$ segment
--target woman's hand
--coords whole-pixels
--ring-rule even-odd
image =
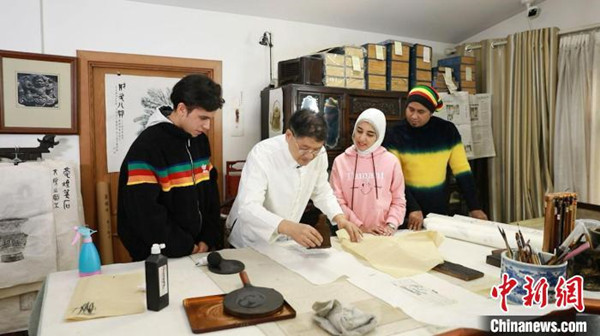
[[[345,229],[348,233],[352,242],[357,242],[361,240],[362,238],[362,231],[357,225],[350,221],[346,219],[347,218],[343,215],[338,215],[333,219],[335,223],[336,222],[339,229]]]

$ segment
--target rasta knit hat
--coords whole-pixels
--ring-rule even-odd
[[[432,114],[443,107],[443,102],[439,96],[438,92],[433,88],[429,86],[425,85],[417,85],[409,92],[406,103],[407,105],[412,102],[416,102],[420,103],[428,109]]]

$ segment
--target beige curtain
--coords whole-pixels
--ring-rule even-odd
[[[507,78],[505,75],[507,71],[508,60],[506,49],[506,39],[499,39],[495,40],[488,40],[482,41],[482,69],[483,77],[481,83],[481,92],[492,93],[492,111],[499,111],[492,114],[492,129],[496,152],[496,156],[488,159],[489,192],[490,208],[490,218],[503,222],[507,221],[505,216],[507,203],[502,182],[508,178],[505,174],[504,168],[506,160],[506,152],[501,150],[506,137],[504,131],[506,123],[506,116],[502,113],[506,99]]]
[[[478,92],[492,93],[492,122],[493,134],[496,150],[496,157],[488,159],[489,199],[490,203],[490,219],[501,222],[512,222],[530,218],[543,216],[544,194],[553,190],[552,171],[552,163],[555,99],[556,95],[558,42],[557,28],[547,28],[514,34],[505,39],[485,40],[471,46],[481,46],[469,52],[465,52],[465,45],[457,46],[458,54],[477,57]]]
[[[502,143],[502,150],[507,159],[504,168],[507,177],[504,181],[504,196],[508,205],[504,213],[508,222],[543,216],[544,193],[553,191],[552,174],[552,158],[554,120],[557,58],[558,44],[557,28],[546,28],[538,30],[528,31],[510,35],[507,40],[508,66],[506,88],[507,92],[506,103],[502,112],[506,117],[506,128],[503,132],[506,136],[506,142]]]
[[[556,112],[555,136],[554,152],[555,156],[554,165],[554,183],[556,191],[575,191],[578,195],[578,200],[588,202],[588,189],[590,161],[590,134],[592,75],[593,35],[588,33],[562,36],[560,42],[558,61],[558,78]]]
[[[590,151],[589,180],[588,188],[589,194],[589,203],[600,204],[600,31],[597,31],[592,34],[594,43],[592,67],[592,79],[590,119]]]

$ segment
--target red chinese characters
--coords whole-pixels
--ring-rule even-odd
[[[491,297],[495,299],[501,296],[501,307],[503,311],[507,312],[508,310],[506,301],[506,297],[512,290],[517,284],[516,280],[512,278],[509,278],[508,274],[504,273],[502,276],[502,282],[500,285],[492,287],[491,293]]]
[[[525,276],[526,281],[527,283],[523,286],[527,293],[523,298],[523,305],[527,307],[531,307],[535,303],[539,304],[540,308],[544,308],[548,302],[548,282],[546,278],[540,278],[534,285],[534,279],[530,276]]]
[[[556,306],[559,307],[565,307],[570,304],[574,306],[578,312],[582,312],[585,307],[583,301],[583,278],[578,275],[572,277],[568,280],[566,280],[561,276],[558,281],[556,288],[556,299],[557,297]]]

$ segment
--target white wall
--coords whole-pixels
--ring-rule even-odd
[[[244,159],[252,146],[260,140],[260,92],[269,82],[269,48],[257,44],[263,32],[272,31],[274,45],[273,52],[274,76],[278,60],[293,58],[332,46],[380,41],[391,38],[411,42],[419,42],[432,46],[434,62],[450,44],[401,37],[278,20],[140,3],[121,0],[42,0],[43,20],[43,51],[39,19],[39,0],[27,0],[11,1],[3,0],[0,4],[0,49],[4,49],[62,55],[75,56],[77,49],[86,50],[221,60],[223,64],[223,79],[224,97],[227,102],[223,110],[223,160]],[[244,137],[232,137],[229,125],[239,94],[243,92]],[[69,147],[57,154],[58,158],[79,161],[78,136],[61,136],[57,151],[65,142]],[[31,136],[0,135],[0,147],[37,145],[37,141]]]
[[[498,38],[503,38],[511,34],[532,29],[538,29],[548,27],[557,27],[562,30],[566,30],[600,23],[600,1],[596,0],[547,0],[536,5],[541,8],[540,17],[530,20],[526,17],[525,5],[522,12],[498,24],[463,41],[463,43],[470,42],[478,42],[485,39]]]

